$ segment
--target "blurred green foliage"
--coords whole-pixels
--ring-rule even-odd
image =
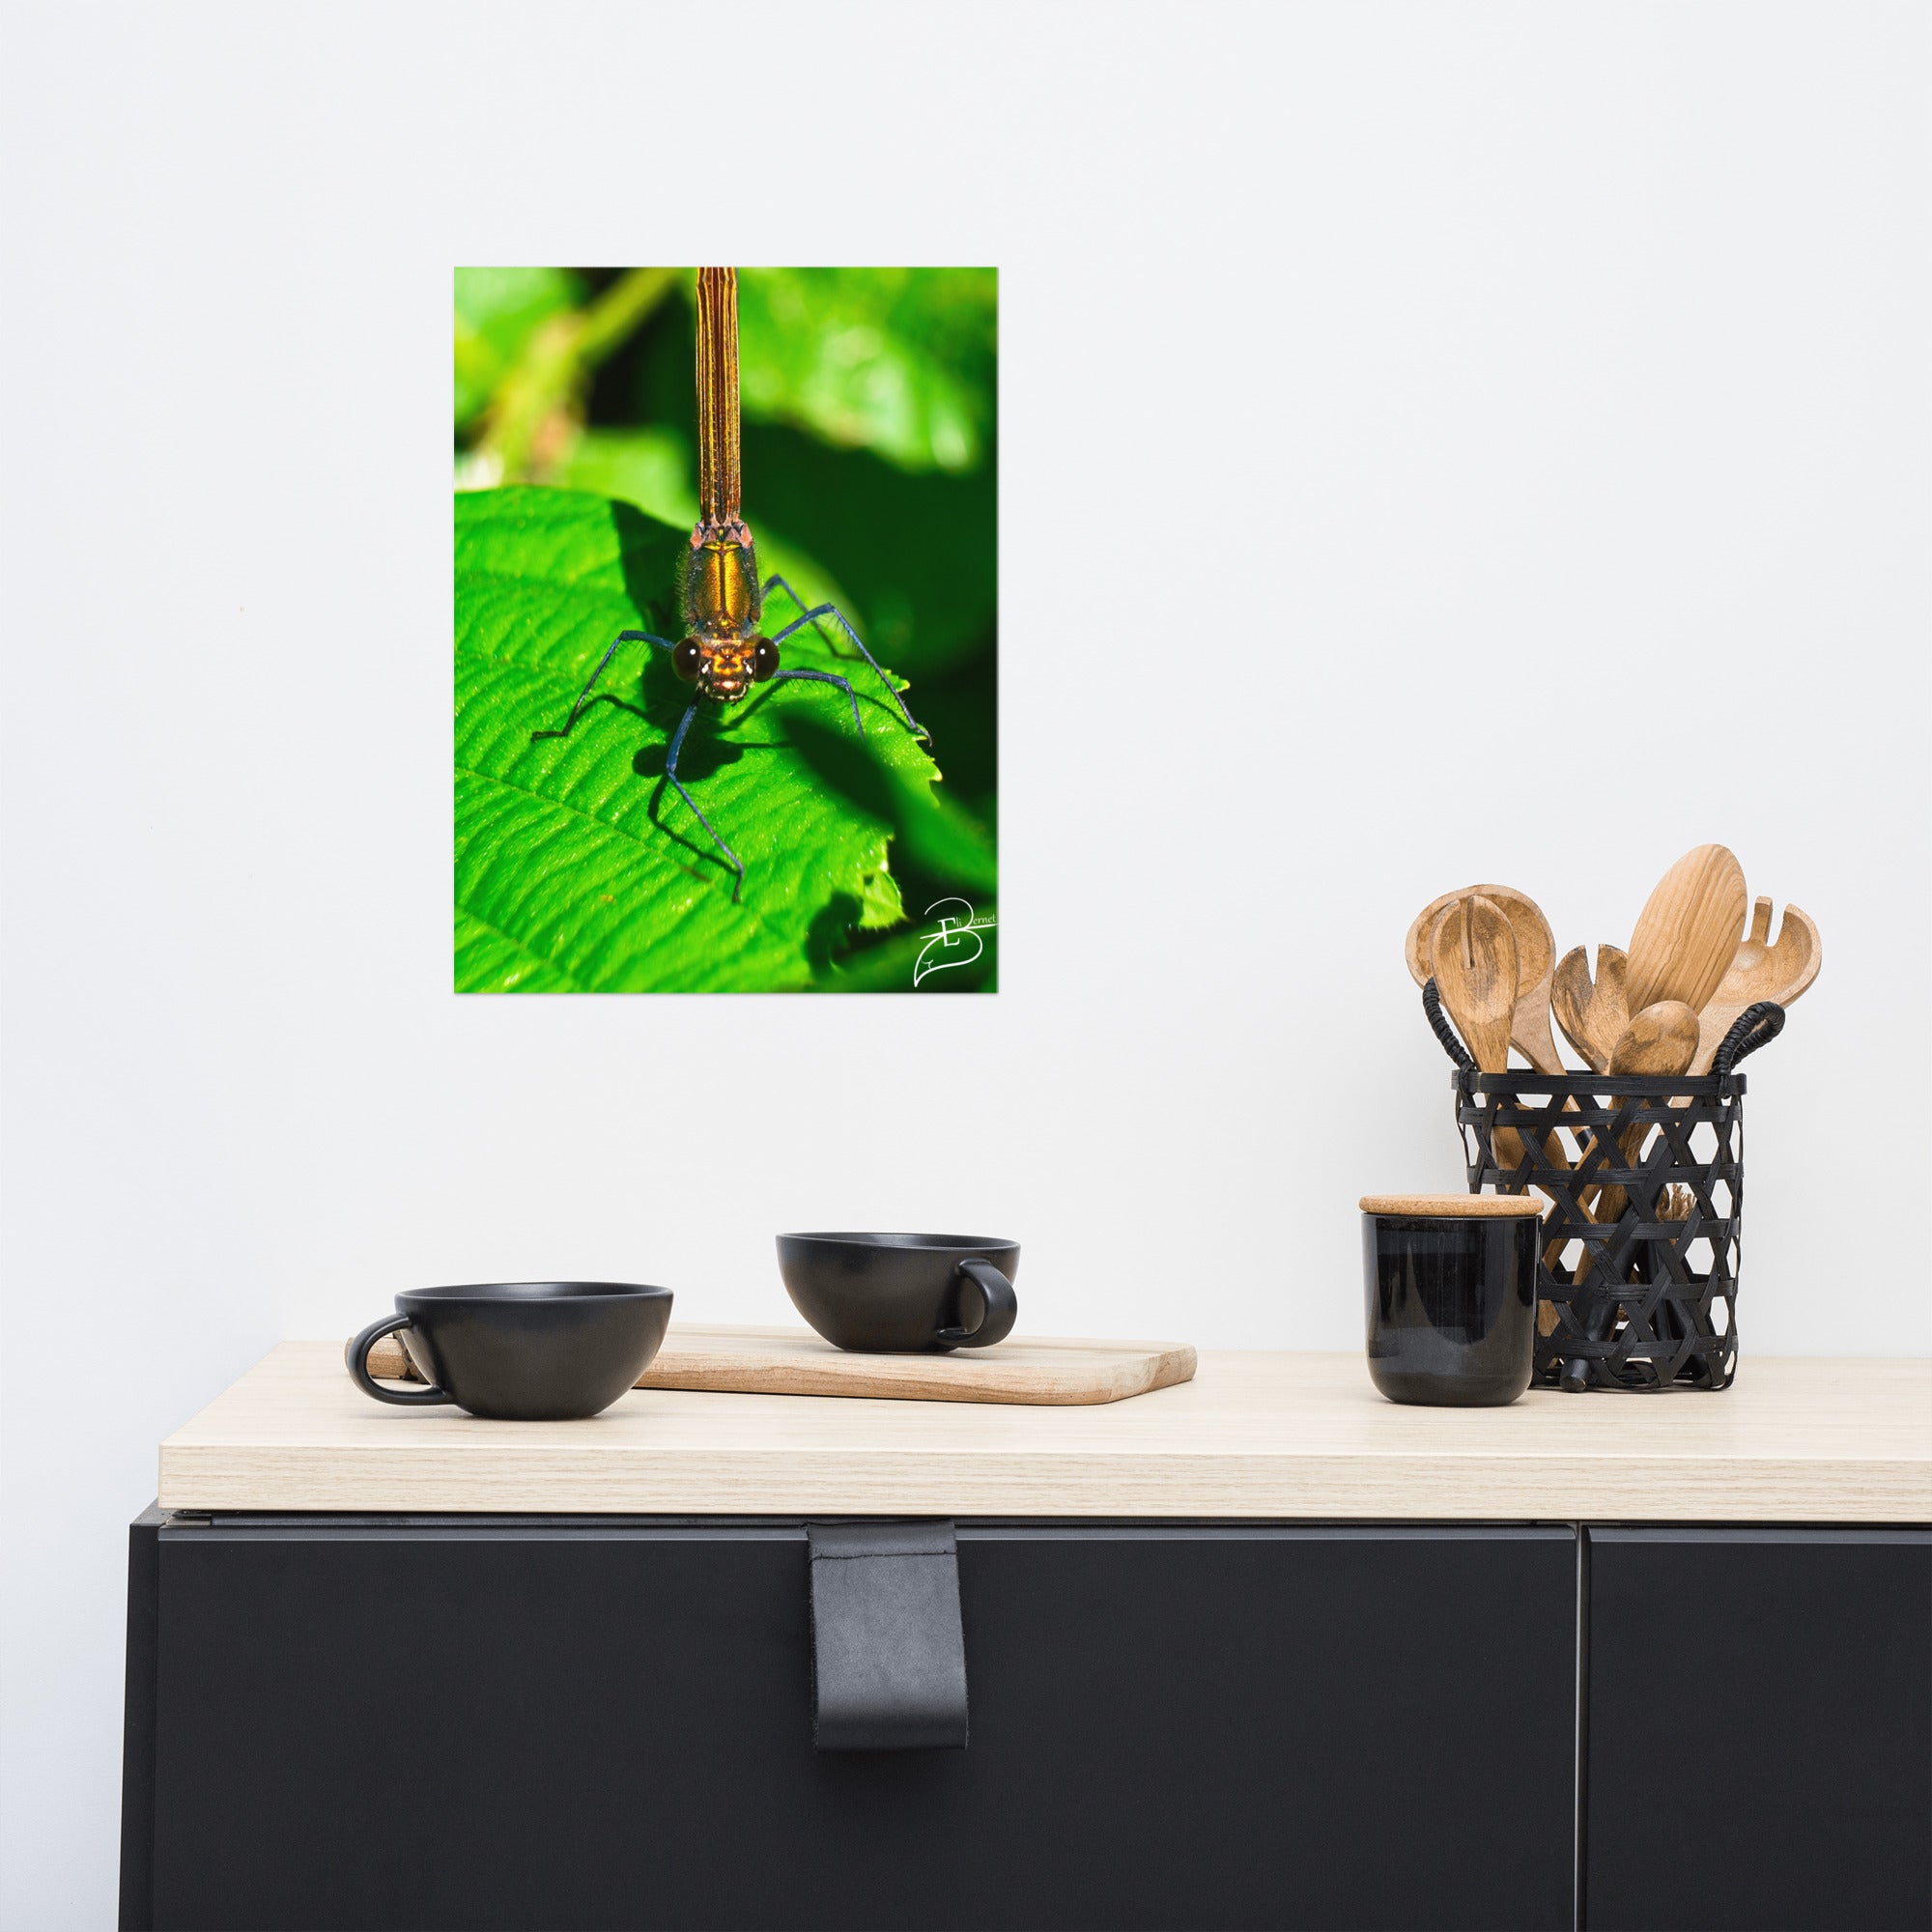
[[[552,268],[459,268],[455,277],[455,422],[459,433],[476,419],[519,358],[535,329],[553,315],[576,308],[582,299],[581,283],[567,270]]]
[[[741,402],[747,416],[791,423],[836,446],[869,449],[903,469],[971,472],[983,462],[992,437],[996,319],[994,275],[989,270],[888,269],[849,270],[778,269],[740,272]]]
[[[773,984],[902,984],[893,961],[918,934],[884,916],[888,889],[918,926],[925,905],[970,877],[976,903],[991,913],[991,842],[997,828],[996,481],[996,271],[967,269],[739,270],[745,507],[765,574],[778,570],[809,600],[837,602],[879,659],[910,683],[913,709],[931,729],[943,783],[898,780],[895,756],[869,763],[838,739],[832,715],[792,701],[802,686],[781,687],[787,747],[843,810],[894,838],[848,931],[832,932],[827,907],[852,905],[854,874],[801,885],[820,901],[818,925]],[[455,460],[460,492],[533,483],[593,493],[685,531],[696,518],[692,270],[463,269],[456,271]],[[929,980],[930,990],[970,990],[996,984],[991,933],[983,962]],[[639,668],[613,665],[603,688],[634,700]],[[674,626],[669,553],[653,629]],[[641,771],[662,729],[648,724],[631,741]]]

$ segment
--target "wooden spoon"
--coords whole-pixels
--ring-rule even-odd
[[[1686,1072],[1696,1050],[1698,1013],[1688,1002],[1668,1001],[1652,1003],[1637,1012],[1617,1041],[1606,1071],[1614,1077],[1668,1077]]]
[[[1639,1014],[1656,1004],[1682,1002],[1697,1013],[1709,1003],[1736,955],[1749,900],[1739,861],[1722,845],[1698,846],[1676,862],[1654,889],[1637,921],[1628,952],[1627,999],[1631,1012]]]
[[[1406,960],[1418,987],[1431,976],[1430,940],[1444,909],[1456,902],[1478,895],[1493,902],[1506,917],[1518,950],[1518,986],[1511,1018],[1511,1041],[1535,1070],[1552,1075],[1565,1071],[1550,1030],[1551,977],[1555,958],[1551,929],[1537,903],[1514,889],[1484,884],[1441,895],[1423,910],[1411,923],[1405,944]]]
[[[1606,1072],[1615,1077],[1671,1077],[1687,1071],[1696,1051],[1699,1035],[1698,1015],[1686,1002],[1658,1002],[1638,1013],[1615,1044]],[[1599,1224],[1614,1225],[1621,1217],[1628,1196],[1621,1184],[1603,1187],[1591,1214]],[[1632,1168],[1650,1130],[1646,1124],[1628,1127],[1618,1141],[1618,1167]],[[1615,1312],[1614,1298],[1608,1295],[1586,1322],[1586,1331],[1596,1340],[1607,1331]],[[1574,1357],[1566,1364],[1561,1384],[1579,1389],[1587,1379],[1587,1362]],[[1574,1280],[1583,1286],[1591,1266],[1588,1253],[1579,1261]]]
[[[1661,1002],[1639,1012],[1616,1043],[1606,1072],[1615,1077],[1669,1077],[1687,1072],[1698,1048],[1699,1017],[1685,1002]],[[1625,1189],[1612,1185],[1603,1189],[1594,1216],[1599,1222],[1612,1223],[1620,1217],[1626,1198]],[[1619,1166],[1630,1167],[1647,1130],[1633,1126],[1619,1140]]]
[[[1769,942],[1772,899],[1761,895],[1755,900],[1750,928],[1735,950],[1730,966],[1700,1016],[1700,1042],[1690,1071],[1700,1075],[1709,1072],[1718,1049],[1730,1027],[1748,1006],[1765,999],[1787,1007],[1813,983],[1822,962],[1822,948],[1816,924],[1795,905],[1787,903],[1776,943]]]
[[[1554,1011],[1566,1037],[1594,1073],[1607,1072],[1615,1046],[1630,1023],[1626,992],[1626,953],[1614,946],[1599,945],[1595,984],[1590,979],[1584,947],[1574,948],[1555,968],[1552,988]]]

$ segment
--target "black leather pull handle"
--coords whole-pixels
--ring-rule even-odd
[[[940,1521],[809,1523],[815,1747],[822,1751],[965,1747],[967,1744],[967,1687],[953,1524]]]

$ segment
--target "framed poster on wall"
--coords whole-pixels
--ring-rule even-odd
[[[455,988],[460,992],[995,991],[997,986],[996,270],[474,268],[455,270]]]

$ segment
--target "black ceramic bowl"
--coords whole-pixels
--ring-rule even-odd
[[[481,1417],[527,1420],[576,1419],[596,1415],[635,1384],[661,1346],[674,1298],[668,1289],[635,1284],[545,1282],[436,1287],[396,1294],[397,1315],[371,1324],[348,1346],[349,1371],[364,1393],[400,1406],[454,1404]],[[431,1387],[417,1392],[383,1388],[366,1372],[367,1350],[381,1335],[398,1331],[411,1359]]]
[[[884,1352],[945,1352],[958,1347],[988,1347],[1009,1333],[1017,1312],[1011,1283],[1020,1257],[1018,1244],[995,1238],[910,1233],[806,1233],[777,1236],[781,1277],[797,1311],[823,1338],[847,1350]]]

